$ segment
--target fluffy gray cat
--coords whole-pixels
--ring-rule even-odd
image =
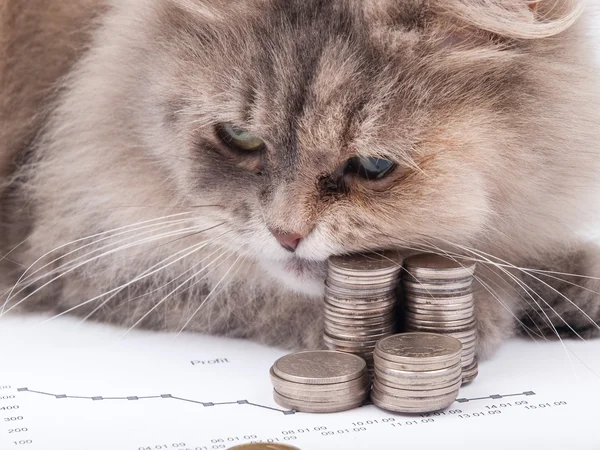
[[[519,331],[534,336],[592,336],[600,319],[600,251],[577,234],[587,224],[597,223],[600,187],[600,86],[590,19],[596,12],[572,0],[71,0],[5,0],[0,3],[0,235],[2,312],[26,310],[76,314],[129,327],[212,333],[251,338],[282,347],[322,347],[322,288],[329,255],[396,249],[406,254],[426,251],[478,260],[476,311],[480,336],[479,355],[486,356],[503,340]]]

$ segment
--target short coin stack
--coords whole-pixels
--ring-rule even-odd
[[[475,268],[475,263],[455,260],[432,254],[422,254],[408,258],[405,262],[405,272],[403,278],[403,285],[405,296],[404,324],[406,331],[416,331],[437,333],[454,337],[460,340],[463,345],[462,360],[463,382],[467,383],[474,380],[478,373],[478,364],[475,356],[477,336],[472,285]]]
[[[386,252],[380,254],[337,256],[330,258],[328,276],[325,285],[325,330],[324,341],[329,349],[355,354],[365,359],[371,369],[373,364],[373,350],[377,341],[395,333],[397,290],[401,269],[401,259],[395,252]]]
[[[284,356],[275,362],[270,371],[271,380],[274,388],[274,399],[276,403],[286,408],[302,412],[317,413],[327,413],[344,411],[361,406],[368,396],[370,387],[366,364],[362,358],[351,354],[333,351],[305,351]]]
[[[391,411],[409,413],[421,413],[441,410],[451,405],[458,395],[462,380],[461,357],[462,343],[453,337],[427,333],[406,333],[392,336],[378,342],[374,352],[375,374],[371,396],[371,400],[376,406]]]

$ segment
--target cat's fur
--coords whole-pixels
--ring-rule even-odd
[[[0,4],[0,175],[4,181],[0,199],[2,268],[0,287],[9,291],[27,267],[36,261],[10,294],[6,308],[73,312],[118,324],[243,336],[286,347],[322,346],[322,286],[326,259],[333,254],[386,249],[451,251],[481,260],[476,309],[483,356],[518,329],[518,316],[528,332],[593,334],[600,316],[600,252],[575,236],[581,226],[596,221],[600,180],[600,88],[589,19],[594,12],[592,6],[580,17],[576,1],[448,0],[3,0]],[[340,178],[338,169],[347,159],[359,154],[395,160],[400,168],[379,183]],[[260,154],[246,156],[231,152],[216,139],[215,123],[234,123],[265,139],[268,147]],[[305,235],[295,255],[281,248],[268,229]],[[518,271],[511,267],[552,270],[557,274]],[[586,317],[567,298],[585,309]]]

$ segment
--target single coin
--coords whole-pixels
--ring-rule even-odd
[[[424,400],[420,400],[415,402],[410,401],[402,402],[396,397],[389,396],[374,388],[371,393],[371,401],[377,406],[383,409],[396,412],[409,413],[422,413],[439,411],[448,408],[457,398],[459,391],[428,401]]]
[[[324,321],[325,324],[328,324],[334,327],[347,327],[366,328],[371,327],[378,328],[395,327],[395,321],[393,317],[377,317],[368,319],[344,318],[325,316]]]
[[[414,307],[427,308],[433,308],[437,309],[441,308],[456,309],[461,309],[474,306],[474,297],[472,292],[455,296],[450,295],[448,296],[439,295],[417,294],[411,292],[406,294],[406,301],[407,305],[413,305]]]
[[[428,315],[445,318],[446,317],[450,317],[474,315],[475,311],[474,304],[468,306],[455,309],[451,309],[447,308],[443,305],[427,305],[426,307],[422,307],[409,301],[404,304],[405,311],[413,314]]]
[[[345,411],[359,407],[365,402],[367,395],[363,398],[354,400],[351,402],[344,402],[338,403],[334,402],[326,403],[303,402],[281,395],[277,391],[273,391],[273,398],[276,403],[285,408],[292,409],[299,412],[316,413],[332,413]]]
[[[380,277],[359,277],[352,275],[341,275],[330,271],[326,280],[325,285],[329,290],[343,293],[346,292],[355,290],[362,291],[386,291],[398,289],[399,281],[399,277],[397,273],[394,273]]]
[[[281,444],[267,443],[252,443],[250,444],[244,444],[233,447],[228,448],[227,450],[300,450],[299,448]]]
[[[365,337],[363,338],[350,338],[346,337],[340,338],[335,337],[328,334],[324,334],[323,338],[327,344],[327,342],[340,346],[365,347],[371,347],[373,348],[382,337],[378,337],[378,336],[370,338]],[[387,336],[383,336],[385,338],[393,334],[391,333]]]
[[[325,300],[324,307],[324,314],[331,317],[336,317],[344,319],[349,318],[366,319],[378,317],[388,317],[395,312],[396,307],[394,305],[384,308],[360,310],[346,309],[340,308],[329,304]]]
[[[366,364],[364,360],[357,356],[345,353],[334,351],[305,351],[284,356],[276,361],[273,366],[274,373],[281,378],[290,381],[307,384],[327,384],[338,383],[352,380],[360,377],[366,372]]]
[[[404,317],[410,319],[414,321],[419,321],[436,323],[437,322],[449,322],[454,324],[458,322],[470,322],[474,320],[474,316],[473,313],[449,314],[451,313],[429,314],[416,313],[406,310],[404,313]]]
[[[376,341],[380,339],[394,334],[394,328],[392,327],[388,329],[381,330],[373,329],[374,330],[361,331],[354,329],[339,330],[335,328],[327,327],[324,329],[328,335],[333,338],[352,342],[356,341],[367,342]]]
[[[382,380],[383,383],[400,388],[405,389],[421,390],[422,388],[435,389],[457,382],[462,376],[462,367],[459,363],[457,370],[440,375],[436,376],[431,373],[438,371],[424,372],[414,372],[416,373],[405,372],[409,375],[400,376],[396,375],[391,375],[392,370],[375,366],[374,370],[375,378]],[[399,371],[392,371],[397,373]]]
[[[337,307],[342,308],[356,310],[366,310],[388,308],[394,308],[398,300],[394,297],[390,297],[386,299],[374,300],[370,302],[356,301],[346,301],[326,296],[326,300],[329,305],[333,307]]]
[[[379,341],[376,347],[380,355],[388,360],[404,363],[421,362],[426,362],[431,363],[452,360],[462,352],[462,343],[457,339],[447,336],[430,333],[404,333],[394,335]]]
[[[365,385],[368,382],[366,373],[359,378],[346,382],[327,384],[306,384],[294,382],[283,379],[276,375],[272,366],[270,372],[271,381],[275,389],[281,392],[285,390],[289,391],[308,392],[328,392],[348,390],[361,390]]]
[[[330,268],[338,272],[356,272],[361,273],[368,272],[380,274],[397,271],[399,273],[402,268],[402,259],[397,252],[383,252],[380,254],[362,254],[352,255],[332,256],[329,260]]]
[[[285,397],[301,401],[305,401],[318,403],[323,402],[341,402],[345,401],[350,402],[354,401],[367,395],[370,388],[370,384],[365,382],[361,389],[346,389],[328,392],[320,392],[300,391],[274,388],[277,392]],[[462,377],[460,381],[462,383]]]
[[[391,386],[385,383],[385,380],[376,377],[372,386],[389,395],[396,397],[405,398],[420,397],[425,398],[432,397],[436,397],[449,394],[459,389],[463,381],[462,376],[456,379],[452,384],[448,384],[434,389],[419,389],[419,390],[407,388],[402,388],[395,386]]]
[[[451,320],[428,320],[424,318],[410,314],[404,314],[405,321],[423,326],[439,327],[445,329],[453,328],[452,329],[461,327],[470,326],[475,326],[475,319],[472,315],[465,319],[457,320],[449,321]]]
[[[457,281],[450,281],[443,283],[435,283],[420,281],[421,282],[416,282],[404,279],[402,283],[402,286],[407,295],[415,293],[422,296],[424,295],[444,297],[459,296],[465,296],[472,292],[472,279]]]
[[[417,278],[438,279],[455,279],[467,276],[473,276],[476,266],[474,262],[463,259],[446,257],[435,254],[429,254],[425,253],[409,257],[404,261],[404,265],[408,273]]]
[[[391,326],[383,328],[375,327],[370,329],[366,328],[350,327],[342,328],[344,327],[335,327],[328,324],[324,326],[326,333],[337,338],[350,340],[379,337],[385,337],[394,334],[395,327]]]
[[[475,358],[472,364],[468,366],[463,369],[463,385],[471,382],[475,380],[478,375],[478,362],[476,358]]]
[[[383,370],[384,368],[401,371],[416,372],[424,372],[433,371],[451,368],[456,366],[459,364],[458,357],[457,358],[441,362],[425,363],[427,362],[419,363],[401,363],[387,360],[381,357],[376,349],[373,353],[373,358],[376,366]]]
[[[457,327],[451,327],[447,328],[442,326],[432,326],[424,325],[420,323],[416,323],[412,321],[406,320],[404,324],[406,330],[412,332],[418,332],[432,334],[434,333],[439,335],[455,337],[458,336],[476,336],[476,329],[474,325],[470,325]]]
[[[355,402],[360,399],[364,399],[369,394],[371,386],[366,384],[361,390],[356,390],[348,392],[341,392],[337,391],[332,393],[326,393],[320,392],[316,393],[306,392],[282,391],[275,389],[276,392],[285,397],[300,402],[311,403],[340,403],[338,404]],[[459,381],[462,383],[462,377]]]

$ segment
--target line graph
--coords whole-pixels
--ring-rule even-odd
[[[486,400],[493,399],[491,400],[496,400],[509,397],[524,396],[529,396],[536,395],[536,393],[532,391],[524,391],[526,392],[511,394],[494,394],[486,397],[466,398],[458,398],[455,402],[461,403],[465,403],[473,401]]]
[[[17,392],[23,392],[52,397],[56,399],[76,399],[98,401],[136,401],[154,399],[167,399],[174,400],[196,404],[205,407],[214,407],[232,405],[244,405],[269,410],[287,415],[291,415],[297,412],[293,410],[285,410],[259,404],[253,403],[247,400],[240,400],[228,402],[208,402],[191,399],[175,396],[171,394],[165,394],[146,396],[128,396],[120,397],[98,396],[82,396],[62,394],[57,394],[30,389],[26,387],[17,388]]]

